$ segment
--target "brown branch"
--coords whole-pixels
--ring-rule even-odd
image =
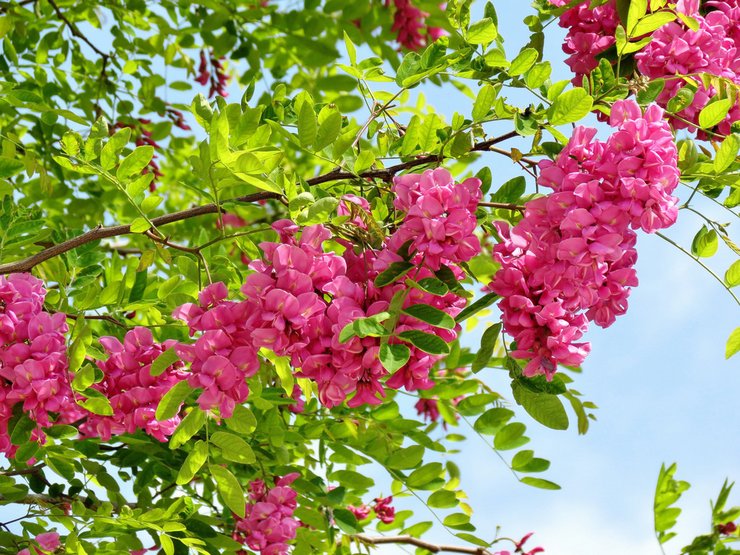
[[[389,181],[399,172],[416,167],[431,164],[438,164],[444,160],[444,156],[440,154],[421,156],[421,157],[391,166],[387,168],[365,171],[358,175],[351,172],[343,171],[339,167],[325,174],[307,180],[307,185],[316,185],[328,182],[346,179],[367,178],[374,178]],[[478,152],[491,150],[491,146],[518,136],[517,132],[513,131],[506,134],[475,144],[471,150]]]
[[[112,316],[108,315],[90,315],[80,314],[62,313],[68,318],[76,320],[80,318],[83,318],[87,320],[98,320],[105,321],[117,326],[126,329],[130,328]]]
[[[538,165],[538,162],[532,159],[524,157],[517,159],[513,152],[498,148],[494,147],[490,147],[489,150],[492,152],[498,153],[506,156],[510,158],[513,162],[518,163],[526,164],[533,167]]]
[[[107,227],[101,225],[78,236],[48,248],[25,259],[0,265],[0,275],[28,271],[37,265],[45,261],[86,244],[106,238],[131,234],[131,225],[127,224]],[[208,204],[181,211],[152,218],[151,223],[157,227],[203,215],[221,212],[221,207],[216,204]],[[280,198],[279,194],[268,192],[263,192],[233,199],[229,199],[223,202],[255,202],[261,200]]]
[[[518,205],[514,203],[485,202],[479,202],[477,206],[492,208],[501,209],[524,212],[526,207],[522,205]]]
[[[131,234],[130,224],[106,227],[101,225],[93,229],[69,240],[50,247],[23,260],[0,265],[0,275],[28,271],[38,264],[88,243],[111,237]],[[401,171],[428,164],[441,162],[445,157],[441,154],[424,156],[383,169],[369,170],[357,175],[337,168],[329,172],[307,180],[307,185],[313,185],[346,179],[365,178],[378,178],[388,182]],[[214,203],[152,218],[151,224],[156,227],[202,215],[221,212],[221,208]],[[496,144],[518,136],[517,132],[513,131],[476,144],[470,151],[488,151]],[[281,199],[281,195],[275,193],[263,192],[228,200],[224,202],[252,202],[268,199]],[[185,251],[199,252],[197,248],[193,248],[170,244],[166,238],[157,240],[168,246]],[[481,203],[482,206],[492,205],[494,207],[521,211],[524,208],[516,205],[493,205],[497,203]],[[151,233],[149,238],[154,239]]]
[[[405,535],[397,536],[369,536],[365,534],[357,534],[352,537],[367,545],[396,544],[404,544],[411,545],[422,548],[432,553],[450,552],[451,553],[460,553],[474,555],[492,555],[490,551],[482,547],[471,547],[433,544],[420,539]]]
[[[42,463],[35,466],[25,469],[4,471],[0,472],[0,475],[5,476],[30,475],[37,474],[41,471],[45,464]]]
[[[82,502],[86,507],[93,510],[97,509],[100,505],[91,499],[83,497],[74,497],[63,495],[56,497],[40,494],[30,494],[20,499],[14,499],[8,500],[0,493],[0,503],[5,504],[10,504],[35,505],[43,507],[63,505],[78,500]],[[103,501],[111,504],[114,512],[118,513],[125,505],[132,509],[137,508],[137,504],[128,502],[121,504],[111,501]]]
[[[99,49],[77,28],[77,26],[66,17],[54,0],[48,0],[49,4],[51,5],[59,19],[69,28],[71,33],[87,44],[93,51],[103,58],[103,72],[104,74],[106,62],[110,56]]]

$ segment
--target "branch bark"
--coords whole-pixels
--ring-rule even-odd
[[[19,261],[4,264],[0,264],[0,275],[29,271],[38,264],[88,243],[111,237],[131,234],[130,225],[122,225],[105,227],[101,225],[67,241],[49,247],[38,253]],[[442,154],[424,156],[385,168],[365,171],[358,175],[337,169],[307,180],[308,185],[314,185],[346,179],[366,178],[390,181],[398,172],[425,165],[439,163],[445,158]],[[150,222],[156,227],[206,214],[218,213],[222,210],[217,204],[209,204],[153,218]],[[479,152],[488,151],[496,144],[518,136],[517,132],[513,131],[476,144],[470,150]],[[278,193],[263,192],[228,200],[224,202],[255,202],[261,200],[282,198]],[[489,203],[491,207],[522,211],[523,206]],[[49,1],[54,6],[53,0]],[[485,202],[480,204],[486,206]]]
[[[441,154],[424,156],[388,167],[381,169],[365,171],[358,175],[350,172],[343,171],[338,168],[329,172],[307,180],[307,185],[316,185],[328,182],[345,179],[370,178],[380,179],[385,181],[389,181],[398,173],[402,171],[420,166],[442,162],[445,157]],[[480,152],[487,151],[496,144],[518,136],[517,132],[513,131],[503,135],[475,144],[470,151]]]
[[[48,0],[49,4],[51,5],[59,19],[69,28],[71,33],[84,42],[97,54],[103,58],[104,69],[109,57],[109,55],[103,52],[90,41],[77,27],[77,26],[66,17],[54,0]]]
[[[86,244],[106,238],[131,234],[131,226],[127,224],[107,227],[99,226],[78,236],[48,248],[22,260],[0,265],[0,275],[28,271],[37,265],[45,261]],[[160,226],[203,215],[221,212],[221,207],[214,203],[160,216],[150,220],[154,226]],[[224,202],[253,202],[281,197],[275,193],[263,192],[232,199]]]
[[[432,553],[441,553],[445,552],[452,553],[460,553],[474,555],[491,555],[493,553],[482,547],[473,547],[433,544],[423,540],[409,536],[404,535],[396,536],[369,536],[365,534],[357,534],[352,537],[365,544],[370,545],[393,544],[404,544],[422,548]]]

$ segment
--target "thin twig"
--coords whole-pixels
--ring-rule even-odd
[[[526,207],[522,205],[518,205],[514,203],[485,202],[480,202],[477,206],[492,208],[509,210],[514,211],[519,211],[523,213],[525,211]]]
[[[18,272],[26,272],[45,261],[86,244],[111,237],[127,235],[132,233],[130,224],[105,227],[99,226],[78,236],[48,248],[22,260],[0,265],[0,275]],[[181,211],[152,218],[151,222],[156,226],[160,226],[208,214],[220,213],[222,209],[218,204],[208,204]],[[280,198],[277,193],[263,192],[224,201],[249,203],[261,200]]]
[[[411,545],[422,548],[432,553],[439,553],[443,552],[460,553],[476,555],[491,555],[491,552],[482,547],[472,547],[434,544],[414,537],[405,535],[393,536],[371,536],[364,534],[357,534],[352,537],[364,544],[369,545],[394,544],[404,544]]]
[[[309,185],[316,185],[328,182],[347,179],[366,178],[370,178],[381,179],[388,182],[398,173],[402,171],[420,166],[431,164],[438,164],[444,160],[444,154],[436,154],[423,156],[386,168],[366,171],[359,174],[355,174],[351,172],[342,171],[339,167],[325,174],[310,179],[305,182]],[[494,145],[518,136],[517,131],[513,131],[506,134],[475,144],[471,150],[476,152],[487,151]]]
[[[48,0],[49,4],[51,5],[59,19],[66,24],[72,34],[84,42],[96,53],[103,58],[104,69],[109,55],[103,52],[97,47],[78,29],[76,25],[65,16],[54,0]]]
[[[716,279],[733,298],[738,305],[740,305],[740,300],[729,287],[725,283],[723,279],[697,257],[677,243],[668,237],[659,232],[655,232],[657,236],[666,241],[684,253],[696,262]]]
[[[112,316],[108,315],[90,315],[80,314],[62,313],[68,318],[77,320],[75,319],[83,318],[87,320],[99,320],[108,322],[124,329],[128,329],[128,326],[127,326]]]

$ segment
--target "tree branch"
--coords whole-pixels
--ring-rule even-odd
[[[51,5],[59,19],[69,28],[71,33],[87,44],[94,52],[103,58],[103,68],[105,68],[109,55],[103,52],[90,41],[77,27],[77,26],[66,17],[54,0],[48,0],[49,4]]]
[[[26,272],[43,262],[88,243],[111,237],[131,234],[131,225],[127,224],[107,227],[99,226],[78,236],[48,248],[22,260],[0,265],[0,275],[19,272]],[[152,223],[156,227],[203,215],[221,212],[221,206],[212,203],[165,215],[150,219]],[[255,202],[261,200],[280,198],[277,193],[263,192],[224,201],[225,202]]]
[[[420,539],[405,535],[399,536],[369,536],[365,534],[357,534],[352,537],[367,545],[396,544],[404,544],[411,545],[425,549],[432,553],[450,552],[451,553],[460,553],[474,555],[492,555],[490,551],[482,547],[471,547],[433,544]]]
[[[358,175],[350,172],[342,171],[339,167],[325,174],[307,180],[307,185],[316,185],[328,182],[346,179],[367,178],[374,178],[389,181],[398,173],[405,170],[420,166],[442,162],[445,157],[441,154],[428,155],[391,166],[387,168],[365,171]],[[476,152],[487,151],[494,145],[518,136],[517,132],[513,131],[506,134],[475,144],[471,150]]]
[[[130,224],[106,227],[99,226],[67,241],[51,246],[36,254],[22,260],[0,265],[0,275],[19,272],[26,272],[43,262],[88,243],[111,237],[131,234]],[[343,171],[339,168],[307,180],[307,184],[313,185],[346,179],[373,178],[389,181],[399,172],[419,166],[441,162],[445,157],[441,154],[424,156],[382,169],[370,170],[357,174]],[[209,204],[150,219],[151,223],[156,227],[206,214],[218,213],[222,210],[218,204]],[[470,151],[488,151],[494,145],[519,135],[513,131],[476,144]],[[278,199],[282,196],[276,193],[264,192],[228,200],[223,202],[252,202],[269,199]],[[492,207],[522,211],[522,206],[488,203]],[[164,243],[168,246],[190,251],[195,249]]]

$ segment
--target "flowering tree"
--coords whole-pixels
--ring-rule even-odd
[[[630,289],[636,286],[637,236],[667,229],[687,210],[706,220],[690,246],[668,240],[703,266],[729,291],[740,283],[740,261],[714,271],[705,262],[721,245],[740,255],[726,225],[701,214],[692,201],[704,195],[735,220],[740,199],[740,54],[740,4],[735,0],[567,0],[536,1],[525,18],[532,40],[518,52],[505,52],[494,5],[461,0],[346,0],[185,2],[15,0],[0,6],[2,92],[0,96],[0,453],[0,502],[11,514],[0,528],[0,553],[262,553],[359,552],[381,544],[408,544],[423,552],[540,553],[528,536],[512,539],[475,529],[452,451],[467,430],[484,437],[524,485],[548,489],[560,487],[541,475],[550,464],[528,448],[521,410],[552,429],[588,429],[594,407],[572,386],[591,349],[583,337],[589,323],[608,328],[626,309]],[[739,509],[725,509],[731,486],[725,483],[713,508],[712,529],[684,549],[685,553],[731,553]],[[661,470],[655,501],[655,530],[661,544],[671,538],[678,498],[688,485],[674,479],[675,465]],[[543,59],[546,26],[555,21],[568,30],[564,50],[574,79],[552,82],[551,63]],[[394,507],[394,496],[417,496],[458,541],[440,546],[423,538],[434,522]],[[457,90],[470,100],[447,118],[415,93],[423,86]],[[517,163],[522,175],[502,184],[489,168],[495,155]],[[486,383],[486,372],[507,373],[512,389],[498,393]],[[484,328],[479,346],[463,338],[461,323]],[[740,327],[727,341],[727,358],[740,351]],[[603,132],[579,124],[592,113]],[[507,96],[512,90],[530,99],[519,106]]]

